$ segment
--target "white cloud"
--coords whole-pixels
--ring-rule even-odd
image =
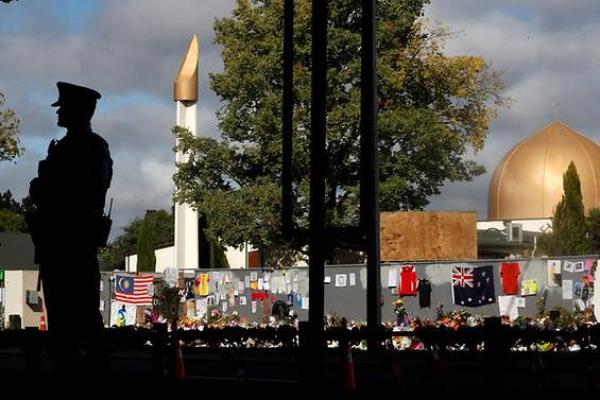
[[[562,30],[569,31],[596,23],[600,14],[600,3],[595,0],[571,0],[567,2],[563,0],[500,0],[432,0],[425,13],[431,16],[453,24],[464,21],[468,23],[496,14],[505,14],[517,19],[527,21],[535,30],[556,32]]]

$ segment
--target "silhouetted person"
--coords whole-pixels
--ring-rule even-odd
[[[100,277],[97,256],[98,247],[106,243],[111,221],[104,216],[105,197],[112,177],[112,163],[107,142],[91,130],[91,121],[100,93],[92,89],[58,81],[59,99],[51,105],[57,108],[58,120],[57,125],[67,129],[66,137],[50,142],[46,159],[39,162],[38,175],[30,184],[30,196],[37,209],[27,217],[35,246],[36,263],[40,264],[40,273],[48,319],[48,328],[51,335],[51,349],[57,373],[66,374],[82,371],[77,349],[84,343],[90,368],[100,368],[103,352],[102,338],[103,324],[99,308]]]

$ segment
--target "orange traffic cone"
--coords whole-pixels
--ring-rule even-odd
[[[185,367],[182,352],[180,339],[176,339],[175,342],[175,378],[178,380],[185,380],[186,378]]]
[[[353,391],[356,389],[355,371],[354,368],[352,355],[352,351],[349,345],[346,346],[345,369],[345,377],[346,389]]]
[[[45,316],[44,312],[45,312],[44,308],[42,307],[41,311],[40,322],[39,330],[42,331],[47,331]]]

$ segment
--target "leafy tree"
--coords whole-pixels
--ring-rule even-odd
[[[0,194],[0,209],[7,210],[11,211],[15,213],[21,213],[23,210],[19,202],[15,200],[11,191],[7,190],[6,192]]]
[[[484,172],[484,168],[467,158],[469,151],[483,148],[489,125],[499,109],[510,101],[500,95],[504,85],[498,75],[483,58],[475,56],[446,56],[443,52],[444,41],[451,34],[442,27],[428,27],[421,17],[427,0],[379,0],[378,5],[378,104],[381,210],[423,209],[428,203],[428,197],[439,193],[445,181],[468,181]],[[221,140],[193,136],[183,128],[175,127],[173,131],[178,139],[178,149],[190,156],[174,176],[177,189],[176,200],[193,204],[209,219],[206,236],[236,247],[248,241],[258,247],[284,249],[280,236],[281,112],[282,88],[282,0],[238,0],[232,16],[216,20],[216,41],[222,48],[224,71],[210,75],[211,87],[223,100],[218,115]],[[361,9],[359,0],[330,1],[328,30],[327,145],[328,161],[326,199],[328,225],[356,224],[358,220],[360,117],[360,85]],[[296,1],[294,80],[295,93],[294,141],[295,219],[298,226],[306,226],[308,213],[311,56],[311,1]]]
[[[207,221],[205,216],[201,216],[199,220],[199,264],[201,268],[213,268],[222,269],[230,267],[225,254],[225,249],[220,242],[212,240],[206,237],[205,230],[207,226]]]
[[[19,138],[18,138],[20,122],[13,110],[5,107],[5,96],[0,92],[0,161],[9,161],[21,155],[23,149],[19,145]],[[9,3],[14,0],[0,0],[3,3]]]
[[[20,122],[13,110],[5,107],[5,100],[4,95],[0,92],[0,161],[10,161],[21,155],[23,149],[20,147],[18,138]]]
[[[561,200],[557,205],[555,209],[552,221],[552,232],[540,236],[540,249],[547,254],[551,256],[578,255],[589,254],[592,244],[587,234],[587,225],[582,198],[580,181],[575,164],[571,162],[563,176],[563,188],[564,192]]]
[[[178,319],[178,309],[181,297],[179,293],[181,288],[175,287],[171,288],[163,281],[156,284],[157,302],[156,311],[167,320],[170,324],[174,324]]]
[[[99,258],[105,269],[111,270],[125,268],[125,257],[137,253],[137,247],[139,232],[144,220],[148,224],[153,233],[153,237],[152,248],[157,249],[172,245],[174,241],[174,220],[173,213],[165,210],[158,210],[147,214],[144,218],[136,218],[123,228],[123,233],[112,241],[108,246],[100,251]]]
[[[600,253],[600,208],[593,208],[589,210],[587,222],[587,226],[588,238],[590,239],[593,253]]]
[[[152,247],[158,249],[174,245],[174,216],[173,211],[169,212],[165,210],[157,210],[147,214],[144,218],[136,218],[123,228],[123,233],[114,239],[107,247],[100,250],[99,254],[99,258],[104,269],[108,270],[121,269],[125,269],[125,257],[133,254],[137,254],[137,247],[140,229],[145,221],[149,226],[153,236]],[[224,248],[217,242],[213,241],[209,243],[205,236],[199,238],[199,249],[201,261],[201,266],[211,266],[214,268],[229,268],[224,252]],[[205,223],[201,217],[200,224]]]
[[[25,220],[25,213],[31,205],[31,202],[28,196],[22,199],[22,203],[20,203],[14,199],[11,191],[7,190],[6,192],[0,194],[0,232],[28,232],[28,227]]]
[[[154,272],[155,270],[156,259],[154,251],[153,240],[153,231],[149,222],[144,218],[138,232],[137,249],[137,272]],[[146,218],[149,213],[147,213]]]
[[[23,215],[19,214],[7,209],[0,209],[0,232],[28,232],[28,227],[26,223]]]

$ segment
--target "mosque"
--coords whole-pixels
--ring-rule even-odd
[[[521,141],[506,154],[496,168],[490,183],[488,198],[488,220],[508,220],[548,218],[552,216],[555,206],[561,199],[563,191],[562,184],[563,175],[571,161],[576,165],[580,180],[584,206],[586,211],[600,206],[600,188],[597,180],[600,176],[600,146],[562,122],[555,121]]]
[[[600,188],[598,182],[600,175],[600,147],[593,141],[560,121],[554,121],[542,129],[528,136],[506,153],[496,167],[489,185],[487,219],[477,223],[479,258],[504,255],[508,252],[519,253],[528,248],[535,252],[535,234],[550,228],[554,208],[561,199],[563,192],[563,176],[570,162],[574,162],[580,178],[583,202],[586,214],[590,209],[600,207]]]

